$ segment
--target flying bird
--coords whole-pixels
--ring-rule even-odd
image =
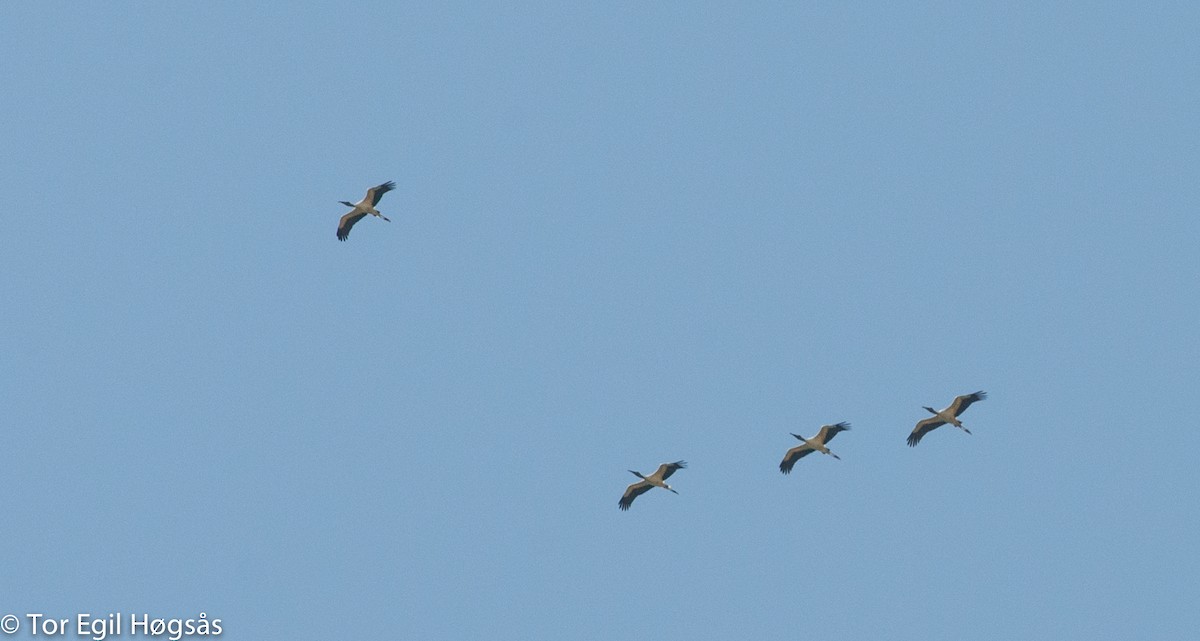
[[[973,403],[986,399],[987,395],[983,390],[977,392],[956,397],[950,405],[941,411],[937,411],[930,407],[923,408],[934,415],[918,422],[907,439],[907,444],[911,447],[916,446],[927,433],[947,423],[959,428],[968,434],[972,433],[956,418]]]
[[[791,434],[804,443],[788,450],[780,464],[780,471],[784,474],[789,474],[797,461],[815,451],[830,455],[839,460],[838,456],[829,450],[826,444],[833,439],[836,434],[850,429],[850,424],[846,422],[840,422],[833,425],[824,425],[814,437],[809,439],[797,434]]]
[[[635,498],[648,491],[653,487],[657,486],[677,494],[679,494],[665,482],[676,470],[686,468],[686,461],[678,461],[671,463],[662,463],[652,475],[644,476],[639,472],[628,470],[642,480],[628,486],[619,502],[619,508],[624,511],[629,509]]]
[[[341,217],[337,231],[337,237],[339,241],[344,241],[348,238],[351,228],[360,220],[369,214],[390,222],[388,218],[382,215],[375,207],[379,202],[382,196],[395,188],[395,183],[391,181],[370,188],[363,199],[356,204],[345,201],[338,201],[342,204],[352,208],[350,212]]]

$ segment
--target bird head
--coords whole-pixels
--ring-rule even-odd
[[[664,483],[664,488],[674,493],[678,494],[679,493],[668,485]]]

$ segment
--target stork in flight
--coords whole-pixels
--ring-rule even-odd
[[[927,433],[947,423],[959,428],[968,434],[972,434],[957,417],[973,403],[986,399],[987,395],[983,390],[977,392],[956,397],[950,405],[941,411],[937,411],[930,407],[922,408],[934,415],[918,422],[908,438],[906,443],[911,447],[916,446]]]
[[[780,471],[784,474],[789,474],[796,462],[805,456],[815,451],[832,456],[836,459],[841,460],[838,456],[829,450],[827,443],[833,439],[836,434],[850,429],[850,424],[846,422],[840,422],[833,425],[824,425],[814,437],[809,439],[797,434],[791,434],[804,443],[788,450],[780,464]]]
[[[389,181],[380,185],[370,188],[363,199],[356,204],[345,201],[338,201],[342,204],[352,208],[350,212],[341,217],[337,231],[337,237],[339,241],[344,241],[348,238],[351,228],[360,220],[369,214],[390,222],[390,220],[381,214],[375,207],[379,202],[382,196],[395,188],[395,182]]]
[[[665,482],[676,470],[686,468],[686,461],[678,461],[671,463],[662,463],[652,475],[644,476],[639,472],[628,470],[642,480],[628,486],[619,502],[619,508],[624,511],[629,509],[635,498],[648,491],[653,487],[657,486],[677,494],[679,494]]]

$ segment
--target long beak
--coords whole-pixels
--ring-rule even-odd
[[[672,492],[677,494],[679,493],[675,490],[671,488],[665,488]]]
[[[962,427],[961,429],[968,434],[972,434],[968,428]]]
[[[836,459],[839,460],[841,460],[839,456],[831,452],[830,451],[830,455]]]
[[[388,222],[392,222],[387,217],[380,215],[380,217],[384,220]]]

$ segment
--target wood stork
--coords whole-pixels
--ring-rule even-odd
[[[950,405],[941,411],[937,411],[930,407],[923,408],[934,415],[918,422],[907,439],[907,444],[911,447],[916,446],[927,433],[947,423],[959,428],[968,434],[972,433],[956,418],[973,403],[986,399],[987,395],[983,390],[977,392],[956,397]]]
[[[833,439],[836,434],[850,429],[850,424],[846,422],[840,422],[833,425],[824,425],[814,437],[809,439],[797,434],[791,434],[804,443],[788,450],[780,464],[780,471],[784,474],[789,474],[797,461],[815,451],[832,456],[836,459],[841,460],[838,456],[830,451],[826,444]]]
[[[642,480],[628,486],[619,502],[619,508],[624,511],[629,509],[635,498],[648,491],[653,487],[657,486],[677,494],[679,494],[665,482],[675,471],[686,468],[686,461],[678,461],[671,463],[662,463],[652,475],[644,476],[639,472],[628,470]]]
[[[345,201],[338,201],[342,204],[352,208],[350,212],[341,217],[337,231],[337,237],[339,241],[344,241],[348,238],[351,228],[360,220],[369,214],[390,222],[390,220],[381,214],[375,207],[379,202],[382,196],[395,188],[395,182],[389,181],[380,185],[370,188],[363,199],[356,204]]]

